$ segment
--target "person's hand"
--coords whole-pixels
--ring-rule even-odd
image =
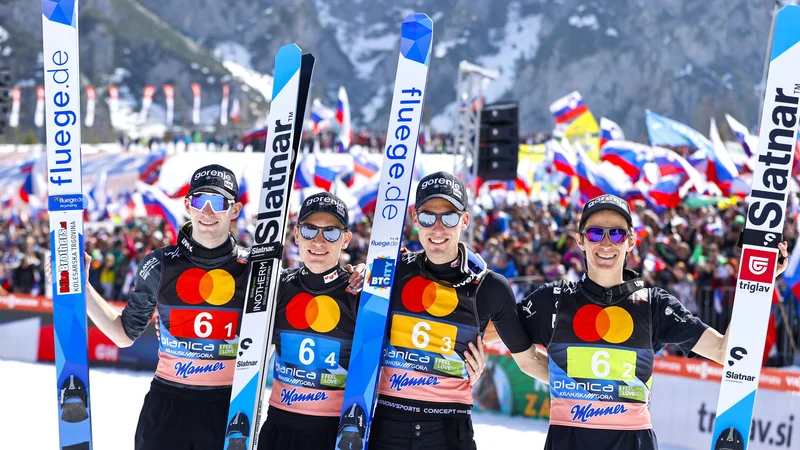
[[[366,266],[363,262],[354,267],[350,264],[345,265],[344,269],[351,275],[348,281],[349,283],[349,289],[355,292],[361,291],[363,284],[364,278],[364,274],[366,270]]]
[[[48,284],[52,283],[52,270],[51,255],[47,254],[45,257],[44,269],[46,280]],[[89,272],[90,266],[92,259],[90,255],[85,252],[84,255],[84,266],[86,281],[88,284],[89,276]]]
[[[470,350],[464,352],[464,357],[466,364],[469,377],[470,385],[474,387],[486,367],[483,339],[478,335],[477,342],[477,348],[471,341],[468,345]]]
[[[788,266],[789,259],[788,256],[788,245],[787,241],[782,241],[784,242],[778,244],[780,254],[783,258],[783,262],[776,266],[775,275],[775,279],[784,272]]]

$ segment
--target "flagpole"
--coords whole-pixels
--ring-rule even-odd
[[[756,135],[759,135],[761,124],[761,116],[763,111],[764,101],[764,96],[766,88],[767,76],[771,58],[772,48],[772,43],[775,29],[776,15],[780,7],[780,0],[775,0],[772,14],[770,31],[768,41],[767,50],[765,54],[765,59],[761,83],[761,93],[759,97],[758,124],[758,128],[756,130]]]

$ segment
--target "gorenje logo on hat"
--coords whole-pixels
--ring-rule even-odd
[[[232,181],[232,177],[229,173],[213,169],[211,170],[206,170],[195,174],[195,181],[199,180],[200,178],[204,178],[219,177],[226,181]]]
[[[609,203],[614,204],[627,211],[628,209],[627,204],[625,201],[613,196],[609,195],[603,195],[591,201],[586,205],[586,209],[590,209],[597,204],[602,203]]]
[[[452,193],[460,199],[462,198],[462,193],[460,183],[443,177],[435,178],[426,181],[422,184],[421,189],[424,190],[429,187],[441,188],[441,186],[447,186],[453,189]]]

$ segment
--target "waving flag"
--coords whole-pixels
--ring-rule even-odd
[[[596,167],[595,162],[594,164],[579,145],[575,147],[577,156],[577,160],[575,168],[579,183],[578,187],[580,192],[589,199],[594,198],[605,193],[619,194],[616,192],[604,190],[600,185],[596,171]],[[562,141],[562,146],[568,145],[566,141]]]
[[[148,216],[157,216],[165,219],[166,227],[166,231],[171,234],[173,244],[177,243],[178,232],[180,225],[184,218],[184,210],[180,207],[181,203],[171,199],[160,189],[154,186],[142,183],[138,183],[139,190],[141,195],[142,203]]]
[[[573,91],[573,92],[557,100],[551,104],[549,108],[554,117],[555,123],[558,125],[568,124],[584,113],[588,112],[588,108],[583,102],[581,94],[577,91]]]
[[[249,189],[246,178],[243,174],[240,178],[241,182],[238,187],[239,187],[238,192],[238,201],[242,203],[245,207],[249,202]]]
[[[632,142],[612,140],[601,147],[601,159],[619,167],[628,175],[633,182],[637,181],[642,175],[645,168],[645,164],[653,160],[653,153],[651,147]]]
[[[364,186],[357,194],[358,204],[363,214],[374,213],[376,206],[378,194],[378,181],[371,181]]]
[[[155,152],[150,154],[146,160],[139,169],[139,179],[148,184],[155,184],[159,179],[161,168],[166,158],[166,149],[160,149]]]
[[[576,176],[576,163],[570,154],[555,140],[551,140],[546,143],[546,147],[552,154],[553,165],[556,171],[563,173],[568,176]]]
[[[794,248],[790,255],[786,270],[785,271],[782,276],[787,285],[787,287],[796,298],[800,299],[800,239],[798,239],[795,244]]]
[[[346,169],[340,173],[339,179],[349,188],[352,188],[355,183],[356,179],[354,171],[350,169]]]
[[[380,171],[379,165],[373,162],[363,153],[358,154],[353,156],[354,171],[359,174],[363,175],[368,178],[370,178],[374,175]]]
[[[663,177],[676,174],[686,174],[699,193],[703,193],[707,190],[705,177],[700,173],[684,158],[675,152],[671,150],[660,147],[653,147],[652,151],[654,157],[654,161],[658,168],[660,177]]]
[[[104,169],[87,194],[88,204],[84,214],[85,218],[96,221],[105,219],[109,216],[107,208],[109,202],[106,187],[107,173]]]
[[[686,175],[680,174],[675,174],[664,177],[650,188],[647,194],[657,205],[669,208],[674,208],[678,206],[682,199],[680,191],[686,179]]]
[[[222,87],[223,89],[220,117],[220,125],[224,126],[227,125],[228,114],[229,92],[229,85],[224,83]]]
[[[314,173],[314,181],[315,185],[326,190],[326,191],[330,191],[333,184],[338,175],[338,171],[326,166],[321,165],[319,161],[316,162]]]
[[[757,137],[751,136],[746,126],[739,122],[729,114],[725,114],[726,119],[729,126],[743,147],[748,157],[753,156],[752,148],[757,148]]]
[[[333,110],[323,105],[321,101],[318,98],[313,100],[310,112],[310,116],[313,126],[313,133],[318,134],[323,129],[327,128],[330,120],[336,116]]]
[[[339,137],[339,149],[340,153],[345,153],[349,149],[352,139],[352,134],[350,118],[350,108],[348,96],[344,87],[340,86],[338,94],[338,104],[336,116],[338,122],[340,126]]]
[[[697,131],[681,123],[648,111],[646,113],[646,120],[650,140],[653,145],[664,145],[679,146],[686,145],[696,147],[695,161],[707,161],[705,173],[708,180],[718,185],[723,192],[729,191],[732,180],[739,175],[725,147],[717,148],[710,141]]]
[[[313,154],[304,154],[297,165],[294,181],[294,189],[302,189],[311,187],[315,185],[314,178],[314,160],[315,158]]]
[[[613,140],[620,141],[624,141],[625,137],[624,133],[619,125],[613,121],[604,117],[601,117],[600,122],[600,136],[599,147],[601,151],[606,143]]]
[[[708,179],[718,185],[726,196],[730,195],[733,181],[739,177],[739,173],[727,149],[721,139],[713,116],[711,119],[711,131],[710,135],[712,144],[713,144],[711,153],[707,154],[708,158],[708,165],[706,175]]]

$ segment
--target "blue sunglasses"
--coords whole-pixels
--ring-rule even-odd
[[[205,193],[199,193],[197,194],[193,194],[190,198],[190,206],[198,211],[202,211],[207,203],[210,205],[213,212],[218,213],[228,211],[233,202],[230,200],[219,194]]]

